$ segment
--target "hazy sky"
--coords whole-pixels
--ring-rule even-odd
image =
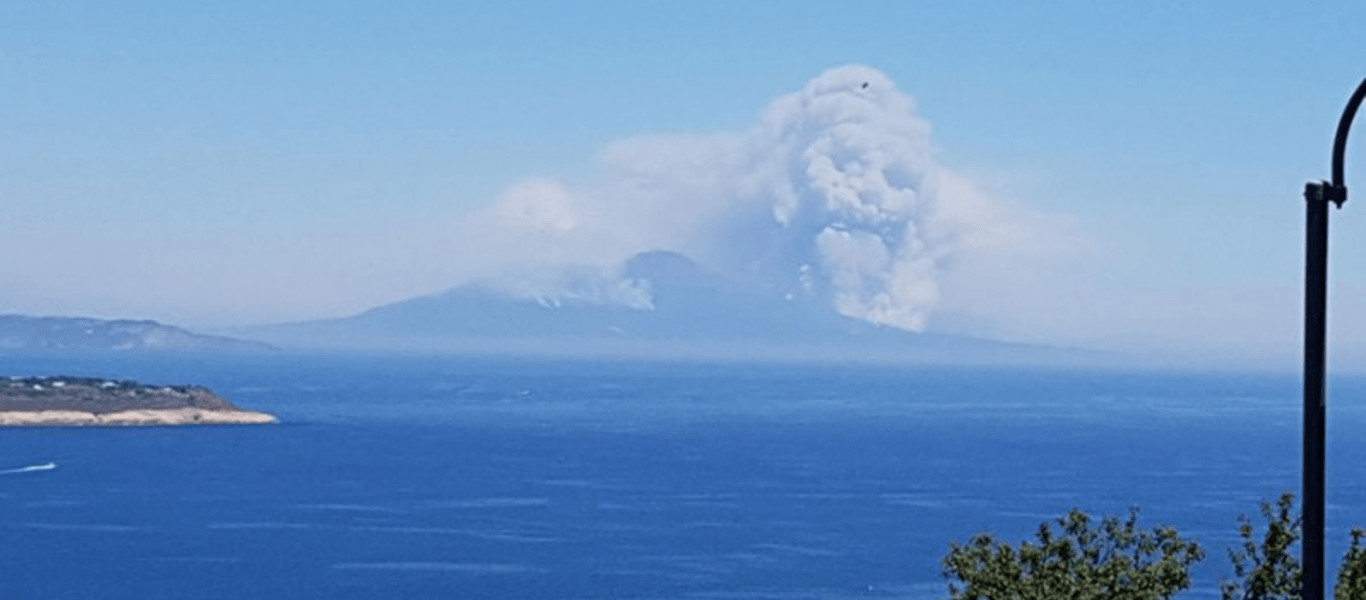
[[[1344,101],[1366,72],[1366,2],[525,2],[107,3],[0,2],[0,223],[0,311],[152,318],[190,325],[225,325],[342,315],[416,294],[434,292],[527,261],[610,257],[488,242],[480,219],[524,186],[542,184],[579,196],[610,187],[621,151],[668,154],[656,165],[710,165],[715,140],[750,139],[773,114],[771,103],[807,89],[828,69],[854,64],[876,69],[915,104],[905,116],[925,122],[935,170],[989,204],[994,222],[1024,239],[959,268],[953,256],[940,257],[928,328],[1016,339],[1193,352],[1298,353],[1304,181],[1327,176],[1331,136]],[[1352,201],[1334,220],[1331,328],[1343,353],[1366,344],[1366,209]],[[1366,191],[1366,144],[1352,144],[1347,183]]]

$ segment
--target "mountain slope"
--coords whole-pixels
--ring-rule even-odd
[[[465,285],[442,293],[387,304],[346,318],[279,325],[244,330],[245,335],[293,347],[365,349],[627,354],[660,352],[666,354],[745,356],[765,354],[883,359],[984,360],[1007,355],[1023,357],[1038,352],[1058,351],[977,339],[909,332],[839,315],[824,306],[782,297],[708,272],[683,255],[656,251],[633,256],[614,273],[593,279],[581,274],[553,279],[559,284],[539,287],[515,281]]]
[[[149,320],[108,320],[77,317],[11,315],[0,315],[0,352],[53,351],[149,351],[172,350],[255,350],[271,348],[268,344],[226,337],[197,334],[184,329]]]

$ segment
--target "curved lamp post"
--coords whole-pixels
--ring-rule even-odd
[[[1303,520],[1302,562],[1304,574],[1302,599],[1307,600],[1325,600],[1324,538],[1325,488],[1325,355],[1328,204],[1341,208],[1347,197],[1347,189],[1344,182],[1344,156],[1348,133],[1359,106],[1366,97],[1366,80],[1363,80],[1350,98],[1338,124],[1332,156],[1332,181],[1312,182],[1306,185],[1305,196],[1307,202],[1304,353]]]

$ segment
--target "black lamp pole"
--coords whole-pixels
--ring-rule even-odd
[[[1350,99],[1339,121],[1333,149],[1331,182],[1312,182],[1306,185],[1305,196],[1307,202],[1304,363],[1303,512],[1303,538],[1302,559],[1304,574],[1302,599],[1307,600],[1326,600],[1325,589],[1324,532],[1325,520],[1325,441],[1326,419],[1325,386],[1326,298],[1328,229],[1328,206],[1330,202],[1340,209],[1348,196],[1344,180],[1344,155],[1349,130],[1358,108],[1366,96],[1366,80],[1363,80]]]

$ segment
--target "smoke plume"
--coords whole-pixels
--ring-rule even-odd
[[[955,258],[1008,229],[992,200],[936,163],[929,124],[916,113],[914,101],[881,72],[864,66],[845,66],[822,73],[798,91],[773,100],[748,131],[710,135],[638,137],[610,144],[601,155],[601,172],[589,184],[572,187],[552,180],[535,179],[515,184],[473,222],[480,238],[495,237],[483,250],[501,254],[510,263],[611,264],[641,250],[678,250],[708,267],[798,301],[827,304],[844,315],[911,330],[923,330],[941,295],[940,274]],[[639,307],[647,302],[638,289],[626,287],[598,298],[628,298]],[[537,298],[549,298],[543,285],[537,287]]]

